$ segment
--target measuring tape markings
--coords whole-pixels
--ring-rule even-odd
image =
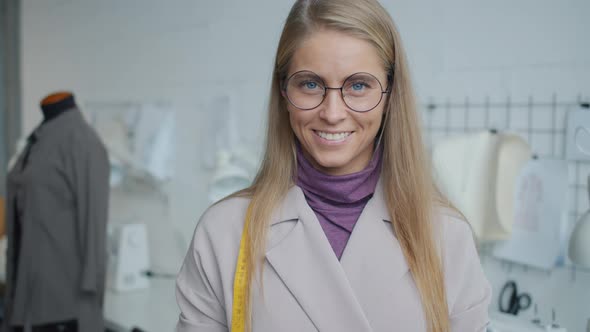
[[[251,212],[252,208],[250,203],[247,210],[244,227],[241,238],[237,264],[234,278],[232,319],[231,328],[231,332],[245,332],[245,312],[244,312],[246,303],[249,299],[246,298],[246,291],[249,286],[247,276],[250,269],[248,253],[248,250],[250,246],[249,229],[249,225],[251,217]]]

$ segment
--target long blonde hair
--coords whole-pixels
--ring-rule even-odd
[[[389,97],[386,101],[384,118],[381,130],[384,149],[381,174],[385,199],[396,235],[420,295],[429,332],[448,332],[450,328],[442,265],[430,221],[435,202],[442,200],[434,185],[422,140],[421,131],[406,59],[399,34],[389,14],[376,0],[299,0],[293,6],[285,23],[276,54],[268,111],[266,146],[263,161],[252,186],[233,195],[251,197],[252,214],[249,227],[250,243],[247,254],[252,268],[246,278],[250,286],[257,274],[261,283],[267,233],[271,215],[293,184],[293,177],[296,171],[295,137],[290,125],[286,103],[281,94],[281,84],[285,77],[294,51],[307,36],[321,28],[338,30],[368,41],[375,47],[384,64],[384,68],[393,74]],[[251,301],[246,301],[246,329],[251,332]],[[250,287],[246,291],[247,298],[251,299]]]

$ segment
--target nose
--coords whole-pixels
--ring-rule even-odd
[[[341,90],[337,88],[326,88],[326,95],[321,107],[319,114],[320,118],[324,120],[329,123],[337,123],[345,119],[348,114],[347,107],[342,98]]]

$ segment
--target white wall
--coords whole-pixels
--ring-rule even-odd
[[[178,110],[177,121],[181,125],[177,131],[176,172],[180,176],[171,186],[170,205],[167,209],[169,220],[161,220],[155,217],[165,213],[143,213],[114,210],[118,220],[143,219],[159,231],[149,232],[163,240],[164,225],[177,225],[184,237],[186,246],[198,218],[207,206],[206,191],[208,172],[201,169],[200,154],[211,141],[202,134],[211,132],[207,116],[217,111],[201,107],[215,91],[227,91],[235,101],[240,101],[239,110],[240,120],[251,139],[262,139],[262,114],[268,89],[273,52],[280,32],[279,28],[288,11],[289,4],[269,0],[258,5],[274,15],[259,15],[257,7],[246,6],[240,1],[114,1],[22,1],[22,69],[23,132],[28,133],[42,119],[38,104],[44,95],[54,90],[67,89],[74,92],[81,107],[87,102],[104,101],[169,101]],[[176,270],[184,253],[158,251],[155,265]],[[144,197],[143,202],[153,202],[153,197]],[[131,206],[138,206],[142,201],[135,199]],[[127,206],[113,201],[112,206]]]
[[[38,102],[45,94],[58,89],[74,90],[81,105],[94,101],[170,101],[178,111],[177,179],[172,183],[170,202],[162,213],[140,209],[153,198],[133,202],[134,211],[119,201],[114,203],[117,216],[127,214],[144,217],[155,231],[150,232],[152,242],[172,244],[158,247],[154,260],[156,266],[174,271],[182,258],[182,249],[174,248],[176,232],[188,240],[199,216],[207,206],[206,189],[209,172],[202,169],[200,158],[210,142],[203,134],[210,132],[207,120],[215,110],[206,108],[211,96],[225,90],[231,97],[245,141],[260,142],[263,137],[263,114],[269,86],[272,62],[281,26],[292,2],[271,0],[244,1],[132,0],[122,1],[22,0],[22,78],[23,132],[28,133],[40,120]],[[548,101],[555,92],[561,99],[574,100],[579,94],[590,96],[590,45],[587,40],[590,23],[586,15],[590,10],[590,2],[583,0],[502,0],[490,2],[459,0],[383,1],[400,28],[413,71],[418,97],[425,102],[429,97],[461,101],[466,97],[483,100],[485,96],[502,100],[509,96],[523,101],[530,96]],[[558,319],[573,331],[581,331],[586,318],[590,318],[590,278],[583,274],[574,281],[567,272],[553,274],[550,284],[541,276],[514,269],[509,275],[519,280],[541,282],[532,290],[549,308],[552,294],[568,294],[558,304]],[[486,259],[486,270],[497,291],[509,274],[494,259]],[[551,318],[545,309],[545,320]]]

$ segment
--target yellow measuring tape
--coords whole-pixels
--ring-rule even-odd
[[[249,255],[248,250],[250,241],[249,234],[249,226],[251,215],[251,205],[249,205],[247,210],[246,217],[241,239],[236,270],[234,278],[233,293],[233,304],[232,315],[231,332],[244,332],[246,319],[244,310],[246,303],[249,299],[246,298],[246,291],[249,286],[247,278],[247,275],[250,268],[248,256]]]

